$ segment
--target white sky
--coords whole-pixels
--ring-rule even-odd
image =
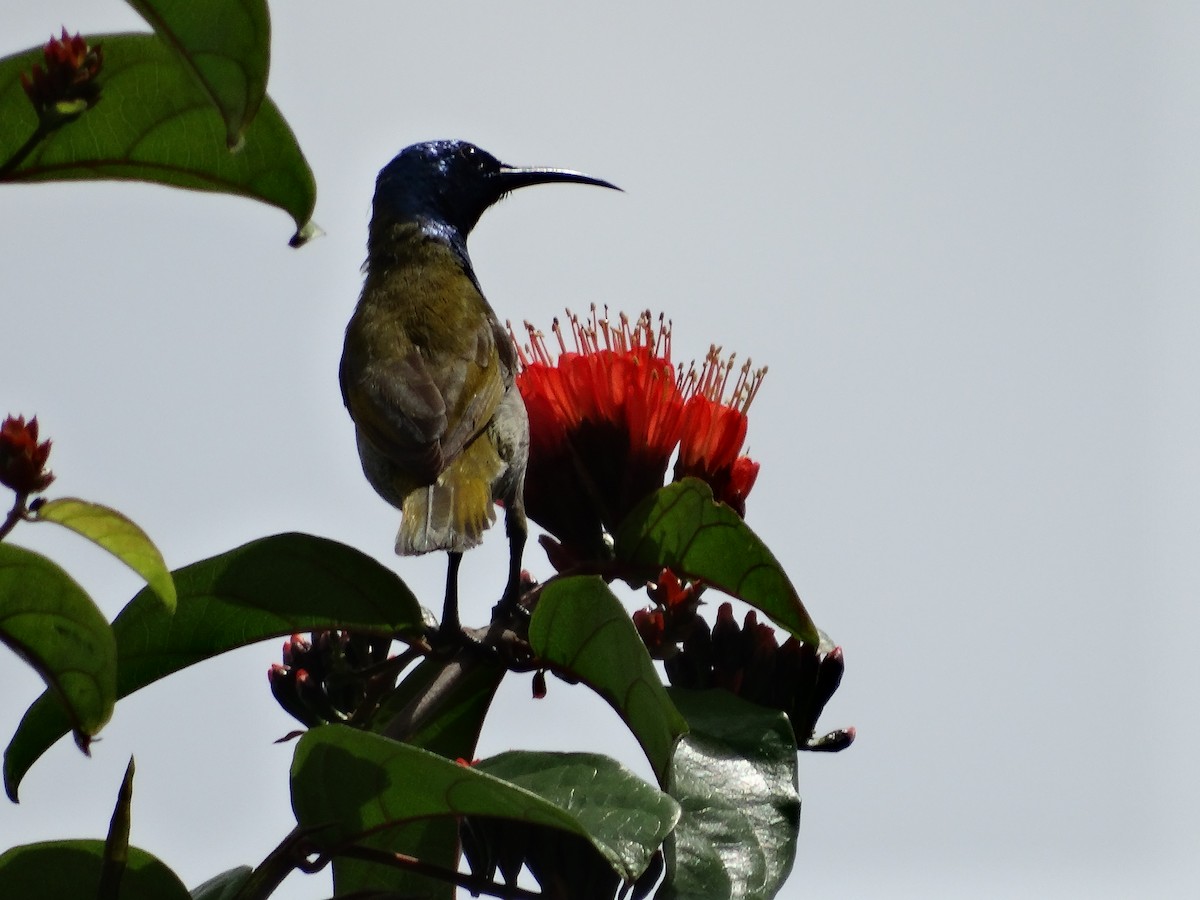
[[[1186,3],[663,4],[394,4],[276,4],[272,89],[318,176],[321,240],[292,252],[288,217],[244,200],[128,185],[2,187],[0,413],[37,413],[53,441],[54,493],[108,502],[134,517],[179,566],[268,533],[297,529],[335,537],[392,564],[429,603],[439,599],[444,561],[391,557],[396,516],[363,482],[335,380],[343,329],[356,299],[374,172],[405,144],[434,137],[469,138],[510,163],[564,165],[617,182],[627,194],[556,186],[522,192],[486,215],[470,243],[477,273],[499,315],[546,324],[564,305],[664,310],[674,319],[677,357],[701,356],[712,340],[772,370],[751,414],[750,450],[764,465],[747,516],[788,568],[818,624],[845,646],[849,672],[821,725],[857,725],[860,742],[840,757],[801,757],[804,811],[797,869],[783,896],[1069,898],[1190,895],[1200,881],[1195,754],[1197,723],[1197,405],[1200,11]],[[0,847],[50,837],[103,837],[127,756],[137,754],[133,838],[195,884],[226,868],[258,862],[291,827],[286,781],[291,749],[270,743],[292,727],[265,685],[275,641],[199,666],[122,702],[89,762],[63,741],[29,772],[19,806],[0,805]],[[483,754],[513,746],[600,749],[648,772],[610,711],[560,682],[539,706],[515,677],[484,737]],[[86,33],[139,27],[127,6],[61,0],[6,10],[3,54],[40,43],[62,23]],[[75,537],[25,525],[10,539],[52,555],[83,581],[111,617],[135,591],[137,580]],[[500,531],[464,562],[465,619],[482,620],[505,555]],[[41,684],[9,654],[0,655],[4,743]],[[294,877],[277,897],[293,900],[327,897],[327,879]],[[529,567],[550,571],[534,547]]]

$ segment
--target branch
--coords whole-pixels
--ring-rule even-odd
[[[35,148],[54,128],[47,128],[44,122],[40,118],[38,126],[22,146],[17,149],[9,159],[0,165],[0,180],[7,180],[8,176],[20,166]]]
[[[28,513],[27,502],[29,493],[18,493],[15,500],[12,508],[3,522],[0,526],[0,540],[2,540],[11,532],[18,522],[24,519]]]
[[[266,900],[295,868],[305,868],[306,862],[303,842],[308,834],[296,826],[252,873],[231,900]]]

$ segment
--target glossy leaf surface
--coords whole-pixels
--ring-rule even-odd
[[[96,897],[103,864],[104,842],[97,840],[67,840],[46,842],[15,847],[0,855],[0,898],[36,898],[40,900],[78,900]],[[137,848],[131,848],[117,897],[121,900],[190,900],[188,892],[177,876],[155,857]]]
[[[791,870],[795,857],[800,813],[795,740],[785,714],[745,702],[723,690],[696,692],[671,689],[672,696],[692,729],[680,742],[672,766],[669,791],[682,805],[683,816],[666,848],[667,876],[657,895],[660,900],[766,900],[776,895]]]
[[[494,695],[507,670],[484,656],[466,653],[466,658],[426,659],[408,673],[377,714],[372,724],[374,732],[394,725],[392,719],[413,702],[424,703],[437,696],[431,708],[401,730],[404,742],[452,760],[459,758],[473,759],[480,731]],[[407,822],[366,837],[359,843],[382,850],[401,850],[430,863],[452,870],[458,863],[458,822],[440,816]],[[333,861],[334,882],[339,892],[385,888],[401,895],[453,898],[453,886],[402,869],[383,866],[367,861],[342,857]],[[455,677],[449,688],[429,689],[452,673]],[[463,668],[455,674],[452,669],[460,664]]]
[[[314,629],[350,629],[396,635],[423,627],[419,603],[392,571],[356,550],[333,541],[302,534],[285,534],[261,539],[174,572],[179,603],[173,615],[148,588],[140,592],[112,622],[117,648],[117,698],[123,697],[171,673],[224,652],[266,639]],[[27,712],[5,754],[4,773],[7,794],[15,800],[18,784],[30,766],[67,730],[67,720],[44,694]]]
[[[105,506],[73,498],[61,498],[41,504],[36,511],[36,520],[56,523],[86,538],[112,554],[142,576],[168,607],[174,609],[176,602],[176,594],[173,580],[161,553],[143,530],[120,512]]]
[[[699,479],[687,478],[662,488],[640,505],[623,522],[614,540],[617,559],[645,570],[650,578],[665,566],[681,577],[701,579],[731,596],[744,600],[802,641],[819,644],[818,631],[778,560],[743,520],[730,507],[714,501],[710,487]]]
[[[627,611],[599,577],[577,576],[550,581],[543,589],[529,627],[529,642],[538,659],[556,670],[588,684],[620,714],[641,745],[662,784],[678,738],[687,731],[687,724],[673,705]]]
[[[0,542],[0,639],[34,667],[49,687],[41,702],[60,725],[56,737],[73,730],[77,744],[86,751],[90,739],[110,718],[116,698],[117,649],[113,633],[105,617],[81,587],[55,563],[35,552]]]
[[[103,45],[102,91],[98,104],[45,136],[2,180],[22,183],[69,180],[109,179],[150,181],[170,186],[246,196],[283,209],[292,216],[298,229],[292,243],[301,243],[316,229],[311,223],[316,191],[314,177],[288,125],[268,97],[245,134],[245,147],[235,155],[227,150],[225,124],[190,70],[166,44],[154,35],[115,34],[89,36],[90,43]],[[40,48],[0,59],[0,168],[5,166],[38,128],[38,118],[20,83],[20,76],[43,58]]]
[[[313,830],[312,841],[331,851],[355,841],[367,833],[399,823],[433,817],[463,816],[504,819],[562,830],[589,841],[618,873],[631,878],[639,874],[647,856],[637,839],[645,834],[666,835],[678,812],[674,804],[614,763],[602,771],[593,765],[591,799],[627,823],[630,817],[624,807],[644,801],[658,824],[610,843],[593,833],[577,813],[520,786],[499,779],[480,769],[461,765],[434,754],[366,732],[339,726],[322,726],[309,731],[299,740],[292,768],[292,801],[299,826]],[[554,795],[558,789],[549,787],[555,776],[550,775],[542,786]],[[607,804],[600,799],[605,786],[610,793]],[[593,825],[603,815],[599,809],[593,811]],[[582,767],[574,775],[582,777]]]
[[[594,753],[506,752],[480,762],[475,768],[530,791],[575,815],[594,840],[612,849],[614,856],[623,861],[622,875],[631,880],[644,871],[654,853],[678,820],[681,808],[672,798],[644,781],[613,759]]]
[[[159,37],[176,51],[182,61],[192,70],[225,122],[228,146],[232,148],[240,144],[244,130],[254,118],[265,96],[270,56],[270,21],[266,0],[205,0],[204,4],[190,0],[127,0],[151,25]]]

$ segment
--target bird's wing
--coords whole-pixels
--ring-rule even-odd
[[[504,394],[506,374],[512,371],[500,363],[494,328],[469,329],[433,353],[422,352],[415,344],[408,344],[401,352],[344,354],[340,374],[343,398],[361,434],[383,455],[410,474],[416,482],[431,483],[487,424]],[[371,360],[356,370],[348,359]]]
[[[457,364],[447,366],[441,381],[441,394],[447,409],[447,429],[441,440],[442,452],[447,462],[459,456],[467,444],[484,429],[498,406],[507,386],[505,382],[506,369],[501,366],[494,331],[489,327],[481,327],[474,331],[473,340],[466,340],[460,348]]]
[[[412,347],[405,355],[369,364],[352,376],[344,358],[340,373],[343,398],[359,432],[379,453],[411,475],[415,481],[428,483],[434,480],[446,466],[441,440],[447,426],[447,410],[441,394],[421,354]]]

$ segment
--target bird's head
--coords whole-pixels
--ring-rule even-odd
[[[380,171],[376,182],[375,211],[394,221],[429,219],[449,226],[465,238],[486,209],[512,190],[529,185],[558,182],[588,184],[620,190],[609,182],[567,169],[509,166],[473,144],[459,140],[440,140],[414,144],[404,149]]]

